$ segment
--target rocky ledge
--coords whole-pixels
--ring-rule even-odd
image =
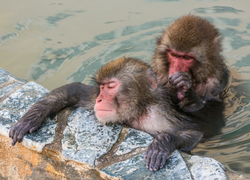
[[[37,101],[47,94],[49,91],[35,82],[25,82],[17,78],[11,74],[0,68],[0,167],[0,179],[75,179],[137,179],[135,180],[146,179],[154,180],[163,179],[179,180],[188,179],[202,180],[221,179],[247,179],[244,177],[226,170],[222,164],[212,158],[195,156],[188,155],[179,151],[175,150],[164,168],[156,172],[150,172],[146,167],[144,157],[145,152],[149,144],[152,142],[153,138],[146,133],[116,125],[112,126],[104,126],[96,122],[92,112],[79,108],[74,110],[69,108],[63,110],[54,117],[47,119],[35,133],[26,135],[22,143],[11,146],[11,140],[8,136],[9,128],[19,120],[22,115]]]

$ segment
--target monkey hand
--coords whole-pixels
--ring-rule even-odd
[[[151,145],[149,146],[147,151],[145,155],[145,158],[147,162],[146,167],[151,171],[156,171],[159,169],[163,168],[167,160],[170,157],[171,153],[175,147],[175,143],[174,138],[172,135],[168,134],[158,134],[155,138]]]
[[[185,98],[186,94],[186,93],[192,86],[192,80],[191,75],[186,72],[183,72],[180,71],[176,72],[170,76],[169,81],[177,90],[177,96],[180,101],[181,101]]]
[[[27,132],[32,133],[38,128],[45,119],[46,117],[45,113],[43,111],[39,111],[39,109],[35,108],[33,108],[37,106],[33,106],[16,124],[12,126],[9,132],[9,137],[13,139],[12,143],[10,144],[13,146],[18,142],[20,143]]]

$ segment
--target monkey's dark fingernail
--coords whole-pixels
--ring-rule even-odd
[[[13,146],[17,143],[15,141],[12,141],[11,145]]]

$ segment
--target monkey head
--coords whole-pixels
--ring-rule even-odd
[[[112,61],[99,70],[95,77],[95,81],[99,88],[99,94],[95,102],[94,109],[97,120],[104,124],[109,123],[114,123],[118,121],[121,123],[132,118],[136,119],[147,113],[147,109],[148,105],[154,103],[156,99],[154,93],[157,88],[157,83],[155,75],[148,65],[141,61],[136,60],[132,58],[127,58],[123,57],[115,61]]]
[[[196,82],[199,83],[206,81],[207,77],[215,74],[219,76],[217,71],[220,67],[222,63],[222,59],[220,55],[221,49],[221,36],[219,32],[211,23],[206,20],[196,16],[192,15],[188,15],[180,18],[172,23],[158,40],[157,44],[158,44],[156,51],[155,59],[152,64],[154,68],[158,75],[159,81],[167,81],[167,78],[176,72],[180,71],[189,73]]]

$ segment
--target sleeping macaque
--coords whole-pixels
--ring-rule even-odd
[[[170,87],[176,94],[173,98],[179,108],[186,112],[195,112],[204,108],[203,112],[207,111],[206,105],[216,101],[220,102],[222,99],[223,92],[228,84],[229,72],[224,62],[224,59],[221,54],[222,49],[221,44],[221,36],[218,30],[208,21],[199,17],[192,15],[188,15],[182,17],[171,24],[157,41],[157,46],[154,58],[151,64],[157,75],[158,83]]]
[[[156,76],[149,65],[136,59],[124,57],[110,62],[98,71],[95,77],[96,86],[88,86],[81,83],[72,83],[58,88],[52,91],[40,101],[36,102],[16,124],[10,129],[9,136],[13,139],[12,144],[14,146],[16,142],[21,142],[24,136],[28,132],[33,133],[49,115],[56,113],[66,107],[83,107],[94,111],[97,121],[103,124],[118,123],[126,125],[138,130],[144,131],[155,137],[152,143],[149,147],[145,155],[147,168],[152,171],[156,171],[164,166],[172,151],[178,149],[188,151],[194,147],[201,139],[204,135],[202,129],[199,125],[199,120],[190,117],[180,112],[172,105],[168,91],[168,87],[158,84]]]

